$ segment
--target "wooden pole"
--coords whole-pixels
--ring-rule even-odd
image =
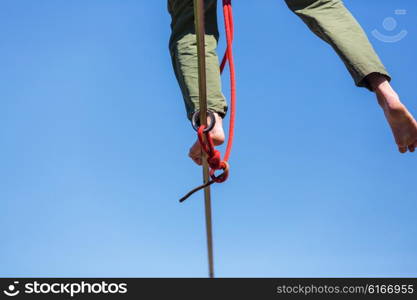
[[[197,41],[198,69],[199,94],[200,125],[207,125],[207,96],[206,73],[205,37],[205,15],[204,0],[194,0],[195,29]],[[212,228],[211,205],[211,199],[210,186],[208,186],[204,189],[205,205],[205,217],[206,225],[207,245],[208,255],[209,277],[214,279],[214,268],[213,249]],[[207,183],[210,179],[208,166],[205,152],[203,150],[203,175],[204,183]]]

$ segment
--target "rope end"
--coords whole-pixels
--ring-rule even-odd
[[[214,180],[210,180],[210,181],[195,188],[189,192],[179,200],[180,203],[184,202],[187,199],[192,195],[198,191],[205,188],[209,186],[215,182]]]

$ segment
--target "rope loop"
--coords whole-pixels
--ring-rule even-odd
[[[235,68],[233,54],[234,25],[233,19],[232,4],[232,0],[223,0],[223,11],[226,35],[226,39],[227,45],[225,53],[220,65],[220,72],[223,73],[227,63],[229,67],[231,91],[230,104],[229,134],[224,158],[222,159],[219,151],[215,149],[213,141],[209,133],[215,127],[215,117],[213,111],[207,111],[207,114],[211,120],[208,126],[201,125],[199,118],[199,111],[195,112],[192,117],[192,126],[197,132],[199,142],[203,151],[207,154],[207,162],[210,168],[209,173],[211,180],[208,182],[192,190],[179,201],[182,202],[194,193],[215,183],[221,183],[227,180],[229,173],[229,166],[228,162],[231,152],[234,135],[235,114],[236,108],[236,89]],[[216,176],[215,173],[218,170],[224,170],[221,174]]]
[[[211,169],[210,172],[210,176],[213,181],[217,183],[221,183],[225,182],[228,178],[229,174],[229,165],[226,161],[222,161],[221,163],[221,167],[218,169],[222,169],[224,171],[221,174],[216,176],[215,173],[216,170],[215,169]]]

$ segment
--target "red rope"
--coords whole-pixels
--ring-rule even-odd
[[[232,7],[231,0],[223,0],[223,8],[227,47],[220,66],[221,73],[223,73],[227,62],[228,62],[230,74],[230,82],[231,90],[230,109],[229,134],[224,158],[222,161],[220,152],[215,149],[213,141],[208,132],[204,132],[205,126],[203,125],[199,127],[197,132],[199,141],[204,152],[207,153],[207,161],[210,168],[209,173],[212,180],[194,189],[182,198],[179,200],[182,202],[194,193],[214,183],[221,183],[227,180],[229,173],[229,166],[227,161],[229,160],[233,143],[234,135],[236,96],[236,90],[235,69],[233,55],[233,46],[234,28]],[[222,174],[215,176],[215,170],[223,170]]]
[[[231,0],[223,0],[223,10],[227,44],[227,48],[220,67],[221,72],[223,72],[227,62],[229,63],[231,92],[230,109],[229,134],[224,159],[221,160],[220,152],[214,148],[214,145],[209,133],[204,133],[204,126],[200,126],[198,133],[198,137],[203,150],[207,153],[207,161],[210,167],[210,173],[212,180],[218,183],[223,182],[228,178],[228,166],[227,161],[229,160],[233,143],[234,132],[236,97],[236,89],[235,70],[233,54],[233,46],[234,28],[232,7]],[[223,174],[217,176],[213,175],[215,171],[220,169],[224,170]],[[207,141],[206,143],[203,137],[204,135]]]

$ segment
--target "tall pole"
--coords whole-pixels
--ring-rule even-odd
[[[194,0],[195,29],[197,41],[198,69],[199,95],[200,125],[207,125],[207,96],[206,73],[205,37],[205,15],[204,0]],[[204,188],[205,206],[205,217],[206,225],[207,245],[208,255],[209,277],[214,279],[214,269],[213,248],[212,227],[211,204],[211,200],[210,185]],[[203,175],[204,183],[208,183],[210,179],[208,165],[205,152],[203,151]]]

